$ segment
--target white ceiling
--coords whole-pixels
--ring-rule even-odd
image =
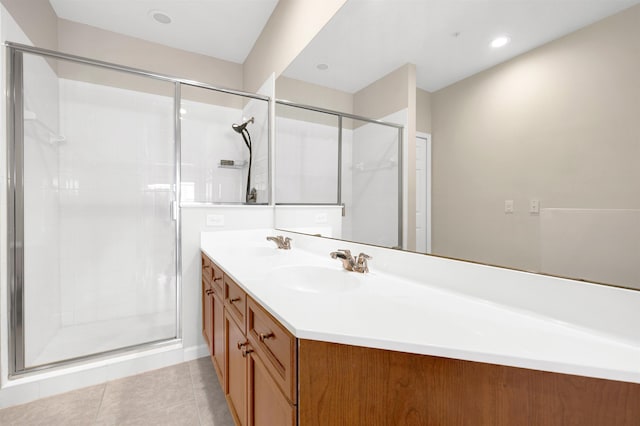
[[[49,0],[58,17],[173,47],[238,63],[243,63],[268,20],[278,1],[274,0]],[[152,19],[149,13],[152,9],[165,12],[173,19],[169,25],[161,24]]]
[[[406,63],[416,63],[418,87],[428,91],[434,91],[578,29],[640,2],[640,0],[348,0],[345,5],[286,70],[285,76],[353,93]],[[239,63],[243,63],[277,4],[277,0],[49,0],[59,17],[154,42]],[[501,50],[487,47],[493,37],[506,32],[513,41]],[[172,16],[172,23],[168,25],[159,24],[149,16],[150,10],[160,10]],[[328,64],[329,70],[319,71],[316,66],[321,63]]]
[[[640,2],[640,0],[349,0],[344,6],[286,70],[285,76],[353,93],[407,63],[416,63],[418,87],[432,92],[599,20]],[[502,49],[493,49],[488,46],[494,36],[507,33],[513,41]],[[321,71],[315,67],[321,63],[329,65],[329,70]]]

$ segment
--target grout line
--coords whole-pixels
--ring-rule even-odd
[[[189,362],[187,362],[187,367],[188,367],[191,384],[191,390],[194,400],[198,417],[198,424],[202,426],[202,421],[201,412],[195,392],[195,388],[194,383],[193,374],[191,366]]]
[[[98,406],[93,423],[94,425],[97,424],[97,420],[99,416],[103,403],[106,392],[107,387],[110,382],[111,381],[108,381],[103,384],[103,389]]]

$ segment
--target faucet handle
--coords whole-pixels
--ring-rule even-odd
[[[339,249],[336,251],[344,253],[347,257],[351,256],[351,254],[350,250],[346,249]]]
[[[285,237],[283,241],[283,248],[289,250],[287,249],[291,249],[291,241],[294,241],[289,237]]]
[[[368,255],[365,253],[361,252],[358,256],[356,261],[356,265],[358,269],[358,272],[367,273],[369,272],[367,261],[368,260],[372,259],[372,256]]]

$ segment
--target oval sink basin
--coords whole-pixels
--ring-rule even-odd
[[[358,287],[360,283],[355,273],[340,269],[308,265],[298,265],[294,266],[287,266],[274,269],[268,276],[268,279],[274,281],[279,285],[296,291],[312,293],[329,293],[349,291]]]

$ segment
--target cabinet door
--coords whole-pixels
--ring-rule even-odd
[[[210,355],[213,355],[213,303],[212,290],[209,284],[203,279],[202,282],[202,333],[208,346]]]
[[[248,376],[249,374],[248,393],[248,426],[271,426],[275,425],[284,426],[295,426],[296,422],[296,415],[295,406],[291,404],[281,391],[276,383],[268,372],[265,364],[261,361],[260,356],[253,352],[249,355]]]
[[[246,401],[247,379],[247,358],[244,351],[246,347],[247,341],[239,326],[235,322],[226,310],[224,314],[225,334],[225,348],[226,356],[225,363],[226,367],[225,382],[225,390],[230,411],[237,426],[241,426],[246,424]]]
[[[213,309],[213,347],[212,351],[213,359],[213,364],[221,384],[224,386],[225,356],[225,346],[224,331],[225,327],[224,322],[224,307],[223,302],[219,295],[215,291],[212,295]]]

